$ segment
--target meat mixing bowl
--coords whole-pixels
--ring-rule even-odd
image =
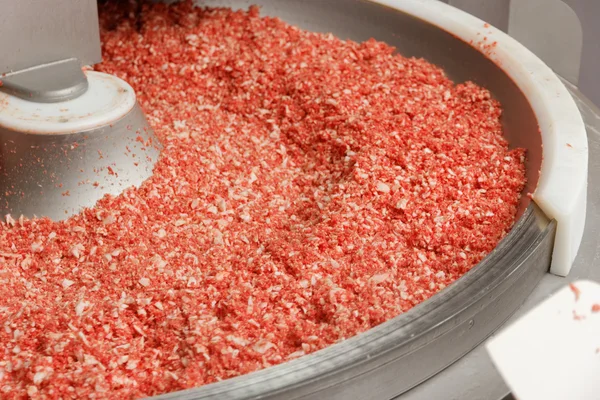
[[[435,0],[359,0],[335,1],[204,0],[197,5],[245,8],[253,4],[260,5],[262,15],[275,16],[307,30],[332,33],[341,38],[359,41],[374,38],[394,46],[405,56],[421,57],[442,67],[455,82],[470,80],[490,90],[504,107],[503,120],[505,135],[512,147],[527,148],[527,186],[524,191],[516,224],[508,235],[488,257],[452,285],[413,309],[364,333],[307,356],[257,372],[194,389],[164,395],[159,398],[287,399],[294,398],[338,398],[342,399],[391,398],[406,392],[456,361],[488,337],[518,308],[549,270],[558,275],[567,275],[576,254],[584,231],[587,187],[587,143],[585,126],[575,103],[557,76],[541,61],[516,41],[480,20]]]
[[[586,218],[588,151],[585,125],[573,99],[558,77],[541,61],[524,47],[502,32],[474,17],[435,0],[200,0],[197,5],[242,8],[257,4],[263,15],[275,16],[307,30],[332,33],[340,38],[361,41],[374,38],[394,46],[405,56],[421,57],[443,68],[454,82],[472,81],[490,90],[503,106],[503,128],[510,147],[527,148],[527,180],[514,227],[490,255],[465,275],[430,299],[373,329],[317,352],[261,371],[192,389],[163,395],[158,398],[280,399],[365,398],[391,398],[405,393],[458,360],[487,338],[512,315],[549,271],[562,277],[568,274],[582,241]],[[117,194],[130,184],[137,185],[149,176],[160,149],[135,102],[135,97],[125,95],[123,110],[108,122],[79,129],[47,130],[38,110],[28,111],[37,118],[31,130],[31,121],[20,125],[6,111],[15,108],[0,108],[0,137],[4,145],[0,156],[0,181],[4,194],[2,209],[5,213],[37,215],[61,219],[93,204],[105,193]],[[142,155],[140,163],[130,154],[132,148]],[[1,95],[23,97],[23,92],[10,92]],[[129,90],[127,84],[119,83],[124,94]],[[19,86],[7,79],[9,89]],[[63,109],[54,106],[53,117]],[[96,55],[90,55],[90,63],[97,62]],[[69,123],[58,119],[58,125]]]

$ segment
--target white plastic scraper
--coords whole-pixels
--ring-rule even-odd
[[[589,281],[578,281],[567,286],[532,310],[516,322],[489,340],[486,346],[494,364],[511,390],[517,400],[600,400],[600,285]]]

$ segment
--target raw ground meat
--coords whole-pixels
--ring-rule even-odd
[[[524,181],[524,150],[509,150],[500,124],[501,108],[488,91],[471,83],[454,85],[441,70],[425,61],[396,55],[392,47],[374,40],[358,43],[300,30],[277,19],[259,17],[256,7],[246,11],[194,8],[189,1],[172,6],[144,4],[140,19],[124,11],[115,3],[103,3],[100,12],[104,62],[95,68],[128,80],[165,148],[152,176],[141,188],[101,200],[97,206],[63,222],[10,218],[0,228],[0,398],[134,398],[190,388],[244,374],[308,354],[369,329],[412,308],[456,280],[489,253],[512,226]]]

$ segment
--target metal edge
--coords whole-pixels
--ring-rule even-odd
[[[0,218],[9,214],[15,219],[22,215],[29,218],[37,216],[59,221],[80,213],[83,209],[92,207],[107,194],[117,195],[131,186],[138,187],[151,176],[163,145],[149,126],[141,107],[136,101],[133,108],[117,120],[109,124],[81,132],[55,135],[17,132],[0,126],[0,187],[3,191],[0,201]]]
[[[78,97],[87,91],[89,86],[87,78],[81,68],[80,63],[76,58],[67,59],[40,65],[23,70],[12,72],[7,74],[1,78],[0,90],[9,94],[31,102],[44,103],[64,102]]]
[[[161,399],[179,398],[184,399],[215,398],[231,399],[254,398],[278,399],[283,398],[363,398],[392,397],[406,391],[454,362],[486,338],[516,310],[547,271],[550,261],[556,225],[554,221],[550,222],[538,212],[538,207],[531,203],[510,233],[488,257],[448,288],[407,312],[371,330],[302,358],[250,374],[196,388],[170,393],[157,397]],[[450,305],[455,307],[448,312]]]

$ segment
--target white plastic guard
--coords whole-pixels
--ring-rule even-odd
[[[600,392],[600,319],[600,284],[588,281],[578,281],[562,289],[489,340],[486,347],[491,359],[515,397],[521,400],[564,400],[568,399],[589,400],[598,400]]]
[[[443,29],[475,47],[482,46],[482,37],[487,37],[486,44],[497,42],[492,51],[481,51],[504,70],[524,93],[537,117],[543,144],[543,158],[539,180],[533,199],[549,218],[556,220],[557,228],[550,272],[564,277],[569,273],[582,239],[585,224],[588,168],[588,149],[585,125],[574,101],[565,87],[553,71],[533,53],[510,36],[469,14],[436,0],[373,0],[379,3],[417,17]]]

